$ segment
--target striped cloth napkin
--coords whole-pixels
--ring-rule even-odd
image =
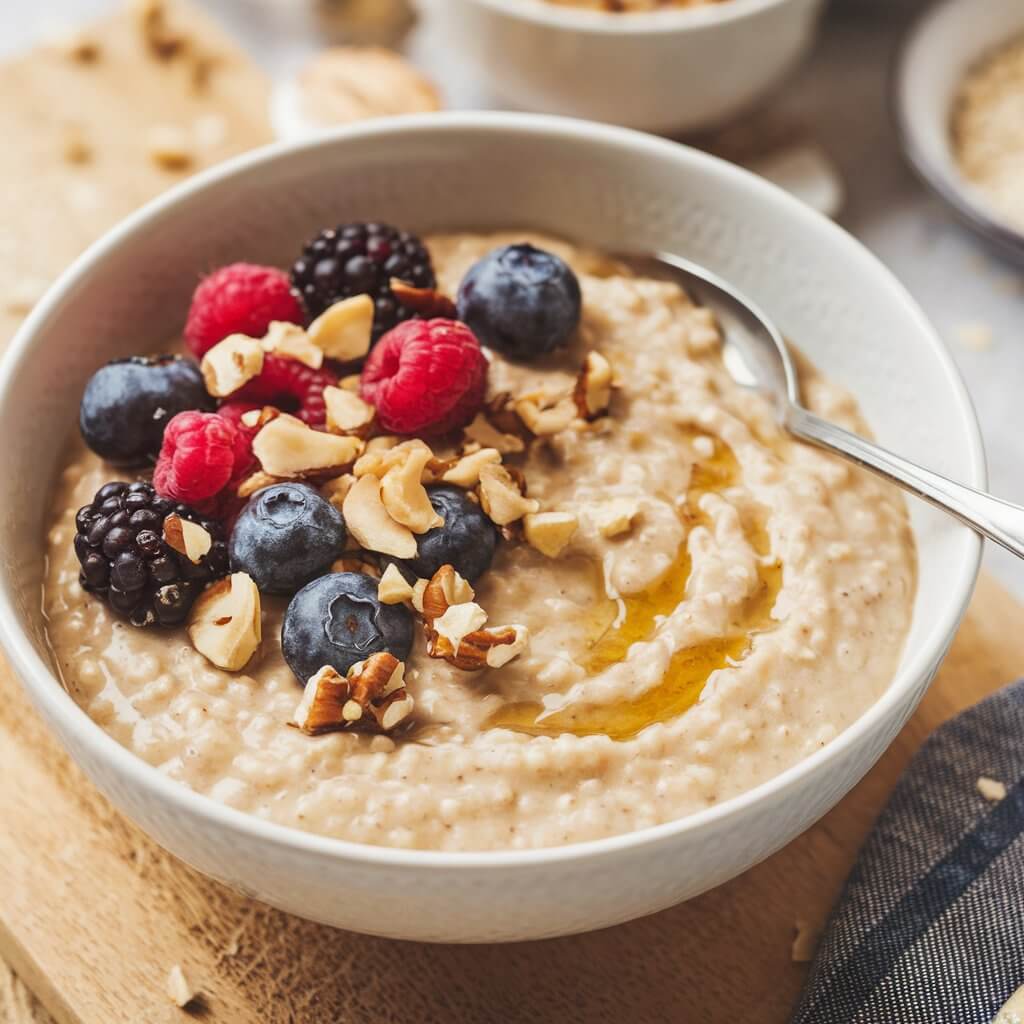
[[[1024,933],[1024,679],[986,699],[935,731],[909,765],[864,847],[825,932],[792,1024],[993,1024],[1024,1024]]]

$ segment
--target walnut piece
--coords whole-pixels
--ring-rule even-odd
[[[261,639],[261,609],[259,592],[253,580],[245,573],[235,573],[209,585],[195,601],[188,620],[187,631],[194,647],[213,664],[228,671],[239,671],[246,665],[259,646]]]
[[[323,364],[324,352],[310,341],[304,329],[293,323],[282,321],[272,321],[260,343],[264,353],[271,353],[283,358],[295,360],[313,369],[319,369]]]
[[[526,515],[538,512],[540,507],[538,501],[524,497],[524,489],[503,465],[490,463],[480,467],[479,482],[481,506],[490,519],[499,526],[504,526],[516,521]]]
[[[198,564],[212,547],[212,538],[208,531],[198,524],[171,513],[165,520],[163,526],[163,539],[174,550],[188,558],[194,564]]]
[[[523,522],[525,539],[534,548],[550,558],[557,558],[567,546],[578,528],[578,518],[574,513],[564,512],[539,512],[524,516]]]
[[[344,362],[350,362],[363,358],[370,349],[374,311],[373,301],[368,294],[360,294],[340,301],[330,306],[310,324],[307,333],[310,342],[323,351],[324,356]]]
[[[578,376],[573,396],[578,415],[585,420],[591,420],[607,413],[611,399],[613,384],[611,365],[603,355],[595,351],[588,353]]]
[[[353,665],[343,678],[332,666],[324,666],[307,682],[302,699],[294,715],[293,725],[312,735],[354,727],[379,732],[389,731],[409,716],[413,709],[413,700],[406,690],[404,680],[404,664],[389,653],[381,652]]]
[[[569,395],[556,398],[542,393],[533,393],[517,399],[514,404],[514,409],[528,429],[538,437],[555,435],[568,428],[578,417],[577,405],[573,397]]]
[[[410,529],[394,520],[388,512],[381,498],[381,482],[374,474],[367,474],[357,479],[343,499],[342,512],[350,534],[364,549],[404,559],[413,558],[417,553],[417,544],[415,536]]]
[[[232,394],[262,372],[264,360],[264,351],[260,341],[242,334],[233,334],[214,345],[204,355],[201,362],[201,369],[207,391],[213,396],[222,398]]]
[[[398,278],[391,278],[389,284],[392,293],[399,303],[425,319],[440,318],[457,319],[457,311],[454,301],[435,289],[416,287]]]
[[[350,434],[365,438],[372,430],[376,417],[376,409],[352,391],[329,385],[323,392],[326,408],[326,424],[328,431],[343,434]]]
[[[395,564],[389,563],[380,579],[378,587],[378,600],[384,604],[396,604],[412,600],[414,592],[413,588],[404,577]]]
[[[253,439],[252,450],[265,473],[281,477],[298,477],[306,475],[340,475],[362,452],[364,445],[361,439],[350,436],[342,436],[314,430],[301,420],[282,413],[260,429]]]

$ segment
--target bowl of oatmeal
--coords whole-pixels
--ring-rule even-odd
[[[310,143],[270,147],[197,177],[140,211],[82,256],[28,319],[0,370],[0,421],[17,441],[0,452],[9,488],[1,522],[0,637],[38,708],[97,786],[157,841],[200,870],[283,909],[342,927],[403,938],[461,941],[536,938],[600,927],[663,908],[728,879],[776,850],[823,814],[867,771],[913,710],[945,652],[973,585],[981,546],[974,534],[841,462],[783,437],[763,399],[739,390],[721,365],[718,324],[672,281],[641,275],[613,255],[620,248],[681,251],[745,288],[781,324],[805,358],[805,393],[814,410],[969,483],[984,483],[980,441],[970,405],[943,345],[894,278],[850,236],[772,186],[710,156],[621,129],[532,115],[454,114],[351,127]]]
[[[948,0],[928,11],[913,28],[899,54],[894,80],[893,105],[904,149],[916,172],[962,220],[1001,253],[1017,262],[1024,261],[1024,11],[1014,0],[994,0],[985,7],[985,18],[977,18],[977,7],[968,0]]]
[[[445,24],[445,35],[476,68],[479,76],[503,99],[519,107],[556,114],[584,117],[665,134],[692,132],[715,127],[763,102],[807,52],[814,38],[823,0],[680,0],[660,4],[644,0],[447,0],[443,3],[422,1]]]

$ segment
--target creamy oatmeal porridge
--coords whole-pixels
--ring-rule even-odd
[[[334,730],[313,737],[299,728],[324,690],[297,682],[278,640],[289,597],[259,588],[263,641],[241,670],[225,671],[199,652],[184,629],[136,628],[79,585],[75,514],[111,479],[132,479],[84,449],[66,466],[54,502],[44,600],[51,643],[67,688],[88,714],[117,740],[171,777],[234,808],[302,829],[367,843],[451,850],[539,847],[596,838],[678,818],[748,790],[829,743],[879,697],[895,670],[910,623],[916,552],[899,492],[841,462],[783,437],[766,402],[739,389],[722,367],[714,319],[671,283],[635,278],[599,255],[543,237],[532,242],[570,263],[582,288],[582,322],[566,346],[523,362],[491,355],[486,394],[519,396],[490,420],[478,414],[468,433],[487,449],[523,447],[513,409],[535,427],[524,452],[502,451],[486,478],[505,487],[486,496],[479,466],[455,461],[461,435],[431,444],[423,479],[447,472],[480,487],[482,508],[505,522],[492,564],[472,584],[446,588],[444,605],[470,611],[446,649],[477,660],[475,672],[428,653],[422,616],[436,656],[446,641],[415,573],[384,572],[394,609],[416,621],[402,689],[387,665],[391,687],[413,711],[394,729],[365,713],[352,730],[346,718],[360,713],[342,675],[334,679],[346,697]],[[351,496],[386,488],[361,462],[323,488],[349,521],[345,569],[380,571],[389,561],[355,549],[373,543]],[[473,261],[523,235],[429,237],[438,292],[454,296]],[[586,400],[585,360],[592,351],[606,359],[616,382],[609,408],[563,416],[567,394]],[[828,381],[809,374],[805,394],[813,410],[852,429],[864,428],[852,397]],[[507,635],[508,662],[461,642],[469,628]],[[370,461],[396,450],[370,440]]]

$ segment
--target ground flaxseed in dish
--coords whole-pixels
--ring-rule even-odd
[[[193,627],[198,638],[226,619],[215,603],[237,599],[234,609],[261,608],[262,626],[246,619],[236,637],[245,667],[227,672],[195,649],[184,629],[137,629],[81,588],[75,551],[76,513],[116,471],[84,448],[69,460],[54,496],[44,601],[55,662],[72,697],[114,738],[170,777],[232,807],[296,828],[371,844],[442,850],[527,849],[598,838],[670,821],[724,801],[778,774],[833,740],[884,692],[900,660],[915,591],[915,549],[902,496],[879,480],[781,433],[768,403],[736,386],[722,365],[716,322],[674,283],[637,277],[595,252],[548,238],[530,238],[571,265],[582,291],[582,321],[566,345],[517,362],[490,352],[487,400],[507,392],[539,436],[524,442],[507,414],[466,429],[485,445],[453,463],[443,439],[407,448],[402,473],[435,472],[462,486],[479,479],[476,503],[496,521],[507,520],[491,566],[470,587],[452,577],[432,594],[390,569],[364,585],[391,609],[420,608],[427,630],[417,625],[405,663],[386,655],[359,668],[357,683],[385,698],[369,703],[337,673],[323,672],[306,700],[278,640],[288,600],[239,572],[208,587],[214,610]],[[397,449],[335,436],[323,444],[365,446],[362,464],[323,487],[363,546],[380,542],[378,471]],[[474,261],[527,235],[461,235],[426,239],[439,292],[454,297]],[[804,390],[811,409],[849,429],[865,429],[852,397],[835,384],[808,373]],[[305,436],[301,419],[277,418],[258,428],[259,412],[246,420],[278,442],[255,443],[273,469],[290,458],[289,438]],[[501,643],[456,647],[472,672],[431,654],[485,613]],[[344,379],[328,396],[327,418],[363,427],[367,405]],[[388,318],[407,316],[408,303],[445,315],[437,293],[392,284]],[[413,254],[410,272],[428,278],[416,240],[375,225],[359,236]],[[174,521],[174,536],[198,558],[205,545],[200,523]],[[380,727],[310,735],[323,714]],[[324,313],[347,329],[363,314],[359,295]],[[288,378],[306,395],[324,370],[299,365]],[[383,335],[380,347],[429,328],[407,319]],[[303,332],[277,330],[266,346],[279,354]],[[341,560],[347,572],[367,570],[351,542]],[[210,324],[195,321],[186,334],[194,352]],[[376,412],[407,416],[417,413],[391,401]],[[167,511],[141,488],[134,504]],[[445,329],[444,345],[460,343],[459,325]],[[309,288],[322,286],[332,268],[323,266]],[[422,510],[410,498],[404,511],[411,522]],[[293,312],[282,290],[280,316]],[[335,292],[352,282],[335,274]],[[386,537],[405,542],[390,523]]]
[[[980,193],[997,217],[1019,230],[1024,230],[1024,35],[990,55],[970,70],[961,86],[954,107],[952,131],[956,160],[963,175]]]

